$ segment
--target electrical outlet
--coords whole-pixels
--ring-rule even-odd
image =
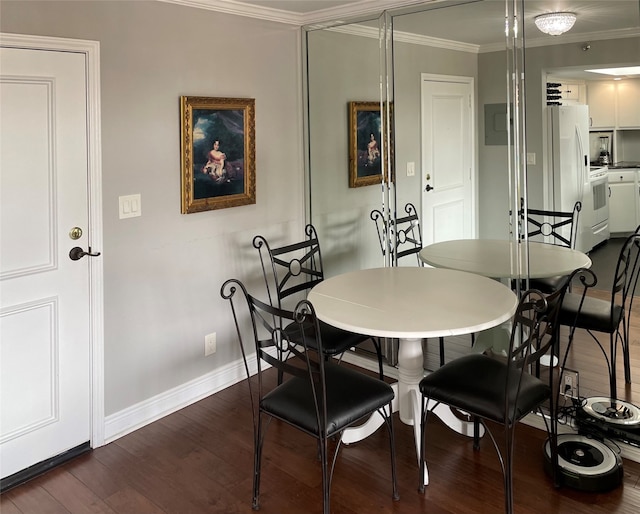
[[[205,336],[205,356],[208,356],[216,352],[216,334],[215,332]]]
[[[579,376],[577,371],[567,369],[563,369],[563,378],[561,388],[562,386],[561,394],[569,398],[578,398],[579,394],[578,381]]]

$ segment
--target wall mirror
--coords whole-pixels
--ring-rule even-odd
[[[453,238],[518,239],[521,229],[509,216],[523,198],[529,208],[552,208],[553,175],[546,82],[569,84],[561,101],[587,103],[612,88],[613,79],[585,73],[584,69],[640,64],[640,3],[635,0],[601,2],[574,0],[565,2],[508,0],[473,1],[434,1],[382,12],[367,19],[342,20],[305,28],[308,102],[307,125],[309,219],[318,228],[329,275],[353,269],[385,265],[370,212],[374,209],[386,209],[400,217],[407,202],[415,205],[420,219],[424,244]],[[381,135],[392,139],[391,170],[386,183],[349,188],[348,104],[352,101],[378,101],[381,107],[392,106],[390,133]],[[573,29],[560,36],[543,35],[534,24],[534,16],[558,9],[558,4],[578,14]],[[639,127],[620,129],[612,120],[607,128],[615,129],[614,158],[637,161]],[[459,97],[471,91],[468,125]],[[580,98],[568,98],[569,90],[585,92]],[[613,107],[604,109],[605,115],[614,112]],[[413,260],[398,265],[417,265]],[[427,99],[447,98],[439,103]]]
[[[521,44],[506,48],[515,35],[505,35],[505,20],[515,16],[513,0],[428,2],[383,12],[372,18],[332,22],[305,28],[304,37],[307,60],[309,218],[316,226],[325,244],[332,273],[385,264],[371,212],[375,208],[393,217],[406,215],[407,203],[416,207],[424,244],[450,239],[471,238],[509,238],[512,232],[509,215],[514,188],[523,185],[522,173],[515,173],[520,162],[510,157],[519,142],[511,131],[507,110],[513,111],[513,86],[508,71],[518,60]],[[380,183],[358,187],[349,187],[350,146],[348,109],[351,102],[379,102],[382,113],[381,140],[382,165],[389,163]],[[417,265],[414,257],[397,265]]]

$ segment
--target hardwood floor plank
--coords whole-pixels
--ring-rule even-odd
[[[0,495],[0,512],[3,514],[22,514],[22,511],[9,499],[4,496],[6,495]]]
[[[74,514],[115,514],[115,511],[110,508],[103,500],[84,484],[74,476],[66,469],[55,469],[48,473],[48,479],[42,483],[41,487],[45,490],[62,505],[68,511]]]
[[[72,514],[90,512],[116,514],[198,514],[202,513],[245,514],[252,512],[253,432],[247,382],[239,383],[78,458],[1,495],[0,502],[2,514]],[[480,451],[474,451],[472,440],[448,429],[436,416],[430,419],[426,447],[430,481],[423,495],[418,492],[417,460],[412,427],[403,424],[395,414],[394,419],[400,501],[392,501],[388,435],[381,429],[366,440],[341,448],[332,485],[332,514],[380,513],[429,514],[502,513],[504,497],[499,460],[488,438],[483,438]],[[609,492],[591,493],[564,487],[556,489],[543,467],[545,432],[522,424],[517,426],[514,461],[515,511],[520,514],[557,513],[603,514],[608,513],[635,514],[640,511],[640,464],[624,460],[624,484]],[[321,473],[314,439],[278,421],[271,422],[265,439],[260,502],[262,514],[318,514],[322,513]],[[608,379],[602,354],[583,330],[576,337],[567,366],[579,372],[581,396],[607,395]],[[624,385],[621,354],[618,360],[618,396],[638,405],[640,397],[640,301],[633,312],[631,361],[634,367],[633,384]],[[471,349],[468,338],[453,338],[447,341],[447,358],[467,354]],[[501,441],[500,429],[493,434]],[[275,373],[268,378],[275,383]]]
[[[49,480],[53,479],[52,474],[55,470],[51,470],[46,474],[9,491],[2,494],[17,507],[22,514],[70,514],[67,509],[44,489],[40,484],[46,484]]]

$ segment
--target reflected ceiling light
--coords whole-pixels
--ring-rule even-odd
[[[640,66],[630,66],[628,67],[610,68],[598,69],[594,69],[584,70],[588,72],[617,76],[635,76],[640,75]]]
[[[539,30],[546,34],[557,36],[562,34],[572,28],[576,20],[576,14],[569,12],[556,12],[554,13],[548,13],[539,15],[534,18],[534,21]]]

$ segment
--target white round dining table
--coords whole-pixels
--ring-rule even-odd
[[[399,410],[401,421],[413,425],[417,456],[420,448],[419,426],[420,414],[420,400],[419,383],[425,373],[423,368],[422,339],[476,333],[499,325],[513,317],[518,301],[516,295],[502,283],[480,275],[455,270],[420,267],[391,267],[353,271],[326,279],[311,290],[308,296],[320,320],[342,329],[373,336],[399,339],[398,372],[394,410]],[[366,438],[382,424],[382,417],[375,416],[363,425],[344,432],[343,441],[349,443]],[[433,411],[450,427],[465,435],[472,436],[472,425],[461,420],[443,405]],[[424,484],[428,484],[428,476],[425,468]]]
[[[532,241],[520,245],[520,268],[518,268],[518,258],[516,254],[516,246],[512,241],[491,239],[462,239],[438,242],[424,247],[419,253],[419,258],[425,263],[433,267],[465,271],[497,279],[522,278],[541,278],[568,275],[578,268],[591,268],[591,260],[585,253],[562,246]]]

